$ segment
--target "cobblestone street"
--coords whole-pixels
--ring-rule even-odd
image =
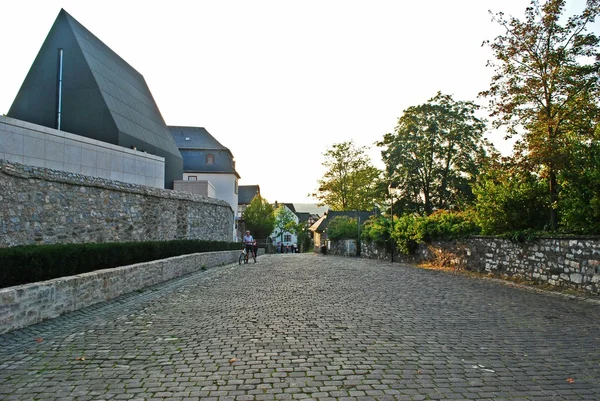
[[[261,255],[256,264],[223,266],[203,271],[24,329],[0,336],[0,400],[13,400],[336,400],[600,400],[600,304],[519,288],[493,281],[377,261],[310,254]]]

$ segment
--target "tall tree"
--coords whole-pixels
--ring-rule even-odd
[[[486,123],[475,116],[478,106],[472,102],[464,101],[456,101],[450,96],[438,92],[436,96],[428,100],[425,104],[409,107],[399,119],[394,133],[385,134],[383,141],[376,143],[382,149],[382,158],[386,166],[386,173],[398,187],[399,198],[397,204],[406,210],[428,215],[438,209],[460,208],[462,204],[472,199],[470,184],[474,182],[480,159],[485,157],[487,144],[483,137]]]
[[[248,206],[244,212],[243,216],[246,224],[246,228],[250,230],[253,234],[254,238],[260,239],[269,237],[275,227],[275,217],[273,208],[266,199],[262,198],[260,195],[256,195]]]
[[[584,11],[579,15],[572,16],[561,26],[561,19],[565,6],[565,0],[548,0],[542,4],[537,0],[532,0],[522,21],[514,17],[506,18],[502,12],[493,14],[493,19],[506,30],[504,34],[483,43],[490,46],[496,59],[488,62],[495,71],[490,88],[479,95],[490,99],[491,116],[496,117],[494,125],[507,127],[509,136],[519,134],[521,138],[514,149],[538,166],[540,174],[547,179],[551,204],[550,222],[553,228],[558,224],[557,202],[559,195],[557,176],[568,163],[571,145],[593,136],[594,121],[598,116],[600,54],[598,50],[599,37],[587,32],[586,28],[600,12],[600,0],[588,0]]]
[[[281,204],[275,211],[275,228],[277,231],[278,236],[279,234],[281,242],[283,242],[283,236],[285,232],[289,232],[291,234],[294,228],[296,221],[294,213],[288,209],[285,205]]]
[[[339,211],[352,210],[372,210],[381,198],[377,190],[376,185],[381,175],[381,171],[372,165],[370,158],[366,153],[367,147],[357,147],[352,140],[335,144],[324,153],[325,159],[322,164],[327,169],[322,179],[318,180],[319,187],[317,191],[309,195],[319,200],[319,205],[327,205],[333,210]]]

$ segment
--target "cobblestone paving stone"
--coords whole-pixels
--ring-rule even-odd
[[[576,300],[507,286],[494,282],[385,262],[309,254],[264,255],[256,265],[230,265],[199,272],[159,286],[0,336],[0,399],[5,400],[480,400],[600,400],[600,306]]]

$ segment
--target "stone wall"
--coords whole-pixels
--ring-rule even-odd
[[[111,180],[115,180],[160,188],[164,188],[165,170],[165,159],[161,157],[62,131],[4,116],[0,116],[0,159],[37,167],[42,167]]]
[[[0,247],[33,244],[142,241],[155,240],[192,239],[230,241],[233,230],[233,211],[227,202],[193,194],[138,185],[10,162],[0,159]]]
[[[600,294],[600,238],[593,237],[581,238],[541,238],[533,242],[517,243],[508,240],[488,237],[478,237],[456,241],[436,242],[420,245],[414,255],[405,255],[394,252],[394,260],[398,262],[415,263],[430,261],[459,269],[491,273],[502,277],[516,277],[561,287],[581,289],[592,294]],[[373,244],[361,243],[361,257],[390,260],[390,253]]]
[[[356,256],[357,254],[356,240],[340,240],[338,241],[327,241],[328,248],[327,252],[332,255],[349,256]]]
[[[97,271],[30,284],[0,289],[0,334],[40,322],[88,306],[113,299],[125,294],[135,291],[206,268],[237,262],[241,250],[200,253],[175,257],[156,261]]]

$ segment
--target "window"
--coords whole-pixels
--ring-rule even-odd
[[[238,182],[236,179],[234,182],[234,193],[237,194],[238,194]]]
[[[206,157],[206,164],[213,164],[214,162],[214,155],[210,154],[209,153]]]
[[[292,238],[291,239],[291,234],[285,234],[284,237],[284,242],[291,242]]]
[[[195,181],[197,180],[197,176],[188,176],[188,180],[191,181]]]

